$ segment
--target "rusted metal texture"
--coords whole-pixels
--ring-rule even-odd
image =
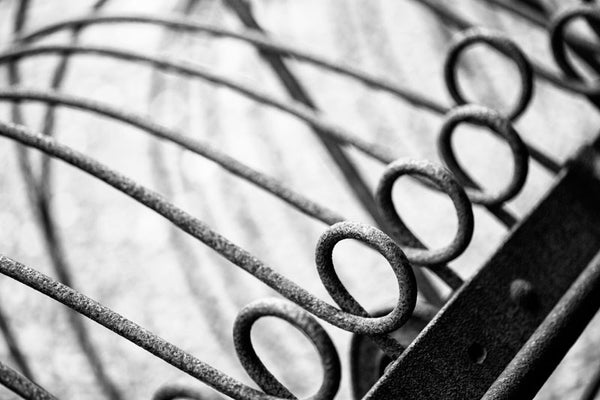
[[[396,360],[368,394],[365,399],[476,399],[481,397],[494,382],[556,305],[558,301],[600,249],[600,174],[597,166],[600,160],[598,150],[590,146],[585,148],[562,172],[553,187],[532,213],[519,224],[500,248],[472,279],[454,294],[452,298],[413,344]]]

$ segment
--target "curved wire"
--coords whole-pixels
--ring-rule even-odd
[[[29,379],[36,380],[30,364],[28,358],[22,349],[17,336],[13,333],[12,323],[6,318],[0,306],[0,328],[10,354],[12,358],[22,373]],[[12,22],[11,33],[13,37],[18,37],[21,33],[26,22],[30,3],[30,0],[23,0],[18,5]],[[7,78],[10,84],[20,78],[20,72],[16,64],[10,63],[7,67]],[[22,171],[29,172],[28,166],[22,155],[25,150],[17,146],[16,150],[18,155],[17,160]],[[21,120],[22,116],[20,108],[14,103],[10,108],[10,117],[14,120]]]
[[[530,62],[522,51],[514,42],[503,35],[483,28],[472,28],[462,32],[454,38],[449,50],[444,66],[444,75],[445,81],[451,95],[458,105],[462,105],[468,103],[457,82],[457,66],[460,54],[468,47],[478,43],[483,43],[488,45],[500,52],[513,61],[517,66],[520,72],[521,88],[520,94],[516,103],[507,115],[509,119],[514,120],[520,117],[527,108],[531,101],[533,94],[533,71]]]
[[[130,61],[142,62],[158,68],[203,79],[212,83],[223,86],[242,94],[249,98],[268,105],[298,118],[317,128],[331,138],[344,144],[353,146],[364,153],[384,163],[390,162],[396,157],[384,146],[363,140],[360,136],[349,132],[343,128],[327,121],[321,116],[304,106],[279,100],[271,95],[242,83],[237,82],[222,75],[189,63],[171,61],[164,57],[146,55],[130,50],[125,50],[96,46],[51,45],[17,49],[0,53],[0,64],[29,56],[51,53],[67,54],[92,54],[112,57]]]
[[[275,400],[279,398],[267,395],[236,380],[158,336],[90,298],[42,273],[17,262],[0,254],[0,273],[5,275],[30,287],[61,303],[112,331],[191,376],[205,383],[226,395],[236,399],[248,399]]]
[[[544,16],[532,11],[521,4],[521,3],[509,0],[486,0],[487,2],[510,12],[514,15],[518,16],[537,26],[545,29],[549,29],[549,21]],[[594,54],[600,55],[600,50],[597,45],[578,35],[573,34],[569,34],[565,36],[568,44],[574,48]]]
[[[11,391],[25,399],[32,400],[57,400],[57,398],[43,388],[36,384],[26,377],[11,368],[2,362],[0,362],[0,384],[11,390]],[[2,261],[0,257],[0,264]]]
[[[262,317],[276,317],[286,321],[303,332],[306,337],[310,339],[319,354],[323,371],[323,378],[320,388],[314,395],[310,396],[310,400],[332,400],[338,392],[341,376],[341,366],[338,354],[328,334],[312,316],[302,309],[294,304],[284,300],[271,298],[258,300],[247,305],[239,313],[234,323],[233,334],[235,347],[238,358],[247,373],[260,388],[270,395],[288,399],[297,399],[292,393],[268,371],[253,348],[251,337],[251,330],[254,323]]]
[[[294,99],[311,107],[315,106],[297,80],[282,62],[280,57],[291,57],[302,60],[358,80],[373,88],[377,88],[403,98],[417,107],[425,108],[437,113],[443,112],[446,108],[438,104],[433,100],[381,78],[373,76],[348,66],[313,55],[282,43],[278,43],[256,31],[259,27],[244,3],[230,5],[244,23],[253,27],[253,31],[237,32],[209,25],[194,23],[179,19],[170,19],[139,15],[119,15],[95,17],[67,21],[51,26],[45,27],[28,35],[20,43],[28,42],[53,33],[70,26],[82,27],[98,23],[143,23],[166,26],[173,29],[194,31],[207,33],[217,37],[226,37],[240,40],[255,46],[281,79],[283,85]],[[375,206],[370,190],[349,158],[327,138],[321,138],[322,142],[340,169],[355,195],[367,211],[382,229],[386,230],[385,224]],[[435,303],[441,304],[441,298],[426,276],[415,270],[423,294]],[[318,135],[322,136],[319,128],[312,125]]]
[[[252,183],[282,200],[304,214],[330,225],[343,221],[345,218],[332,210],[307,198],[303,195],[286,186],[283,182],[277,180],[242,163],[236,159],[204,142],[188,137],[149,121],[147,117],[129,112],[124,112],[117,108],[102,103],[51,91],[42,91],[19,88],[0,90],[0,100],[38,101],[71,107],[103,115],[134,126],[159,138],[169,141],[205,158],[214,162],[233,174]],[[462,280],[456,276],[444,272],[445,267],[439,266],[433,271],[451,287],[455,289],[462,284]],[[398,230],[393,223],[388,223],[388,228],[392,231]],[[400,245],[412,245],[409,243],[399,242]],[[409,229],[402,226],[402,230]]]
[[[392,265],[399,287],[409,287],[416,291],[416,282],[413,275],[409,273],[410,265],[405,255],[386,235],[374,228],[367,225],[349,222],[344,222],[332,226],[321,236],[316,247],[315,258],[320,279],[329,294],[344,311],[367,318],[371,316],[347,290],[337,275],[333,262],[333,249],[341,240],[352,239],[357,240],[378,251]],[[404,351],[404,347],[388,335],[377,334],[369,336],[389,357],[396,358]],[[400,313],[399,317],[402,321],[402,325],[409,320],[416,303],[416,297],[399,298],[395,307],[388,315]],[[410,314],[401,312],[405,309],[411,310]]]
[[[38,220],[51,261],[59,279],[66,284],[72,285],[73,280],[66,255],[57,230],[55,228],[54,217],[50,207],[51,197],[49,191],[51,183],[51,166],[48,157],[42,157],[39,177],[35,175],[27,149],[21,148],[16,149],[21,172],[27,187],[29,197],[35,216]],[[104,364],[94,345],[80,316],[75,313],[67,312],[68,322],[75,336],[76,341],[91,369],[92,373],[105,396],[113,400],[119,400],[123,397],[118,387],[108,374]],[[15,30],[16,37],[20,37],[29,9],[30,1],[23,1],[20,5],[19,13],[14,21],[20,28]],[[52,82],[52,86],[59,86],[67,67],[66,56],[57,66]],[[21,80],[17,63],[10,62],[9,67],[9,83],[13,85],[18,84]],[[53,134],[54,118],[53,110],[47,109],[44,121],[44,131],[49,135]],[[24,119],[19,102],[14,102],[11,107],[13,122],[23,123]],[[96,11],[105,4],[107,0],[98,0],[93,7]],[[76,40],[78,33],[74,32],[72,38]]]
[[[552,53],[557,64],[565,74],[569,78],[577,82],[582,87],[581,92],[589,96],[595,96],[600,95],[600,83],[596,82],[592,83],[583,82],[583,78],[574,66],[567,55],[565,43],[565,30],[569,23],[578,18],[584,18],[589,19],[596,23],[600,23],[600,11],[595,7],[587,5],[581,5],[581,6],[569,8],[552,20],[550,28],[550,40]]]
[[[361,172],[345,149],[341,148],[338,143],[325,137],[313,126],[312,131],[316,134],[321,143],[342,174],[350,191],[380,228],[386,230],[386,222],[382,218],[377,208],[370,188]],[[257,46],[258,54],[270,68],[290,97],[296,101],[316,111],[320,110],[315,101],[311,97],[307,88],[303,85],[296,75],[285,63],[283,57],[275,52],[262,50]],[[225,0],[224,5],[232,11],[245,26],[263,34],[264,31],[254,16],[251,6],[244,0]],[[438,305],[443,301],[437,289],[431,282],[428,276],[422,273],[419,269],[415,269],[414,273],[420,285],[421,294]]]
[[[387,316],[378,318],[366,318],[345,312],[316,297],[292,281],[280,274],[247,251],[216,232],[203,222],[173,205],[161,196],[93,159],[41,134],[33,134],[23,127],[0,122],[0,135],[6,137],[60,159],[106,183],[161,215],[178,227],[211,248],[223,257],[255,277],[282,295],[318,317],[342,329],[363,334],[383,334],[398,328],[410,315],[410,308],[396,310]],[[410,304],[412,298],[417,296],[414,286],[399,287],[399,304]],[[389,244],[397,247],[391,239],[386,236]],[[398,266],[392,265],[395,271]]]
[[[442,264],[448,262],[464,252],[472,238],[474,226],[474,219],[471,204],[465,193],[449,171],[444,168],[428,162],[412,160],[398,160],[387,167],[379,182],[376,192],[376,199],[384,215],[396,229],[395,234],[400,242],[411,242],[416,239],[408,229],[396,211],[392,198],[392,192],[393,186],[397,179],[404,175],[417,175],[430,180],[437,187],[449,196],[455,207],[458,221],[456,234],[451,243],[445,247],[435,250],[425,250],[421,244],[416,244],[410,247],[403,247],[403,251],[412,262],[419,265],[426,265],[433,269]]]
[[[268,37],[252,31],[237,32],[214,26],[194,23],[183,20],[135,15],[114,15],[112,16],[105,16],[81,18],[60,22],[23,35],[22,42],[26,43],[40,38],[69,27],[96,24],[127,23],[144,23],[155,24],[203,32],[219,37],[226,37],[241,40],[251,44],[263,50],[274,52],[283,57],[290,57],[316,65],[329,70],[355,79],[364,83],[368,86],[390,93],[407,101],[415,107],[423,108],[436,114],[442,115],[449,111],[450,107],[438,103],[433,99],[400,86],[383,78],[373,76],[365,72],[306,52],[285,44],[276,42]],[[533,146],[528,144],[532,157],[547,169],[555,173],[560,170],[560,166]]]
[[[156,57],[110,48],[84,46],[86,47],[62,45],[64,46],[42,46],[11,51],[0,54],[0,63],[5,62],[28,55],[59,52],[76,52],[108,55],[128,60],[134,60],[147,63],[156,67],[164,68],[204,79],[213,83],[222,85],[243,94],[252,99],[280,110],[296,117],[316,127],[327,136],[344,144],[352,146],[369,156],[383,163],[388,164],[394,161],[397,157],[386,146],[366,141],[360,137],[336,125],[329,122],[306,107],[277,100],[272,96],[245,85],[233,81],[218,74],[184,63],[175,63],[160,57]],[[493,213],[502,223],[509,227],[513,225],[517,220],[515,216],[500,205]],[[424,183],[421,179],[419,182]]]
[[[119,108],[103,103],[48,90],[43,91],[16,87],[8,89],[0,89],[0,100],[37,101],[65,106],[90,112],[117,120],[140,129],[156,137],[173,143],[187,150],[214,162],[231,173],[255,185],[279,198],[304,214],[330,225],[344,220],[344,218],[336,212],[309,199],[300,193],[288,187],[282,182],[250,167],[209,144],[198,139],[191,138],[161,125],[151,122],[147,116],[130,112],[126,112]]]
[[[447,23],[460,30],[464,30],[476,27],[477,25],[468,20],[449,8],[443,3],[438,0],[419,0],[418,3],[423,5],[432,11]],[[587,87],[579,82],[571,80],[565,80],[550,70],[545,66],[535,61],[531,62],[534,73],[537,77],[559,88],[579,94],[586,94]]]
[[[383,77],[375,76],[355,68],[308,52],[275,40],[254,30],[248,30],[236,32],[226,28],[192,22],[182,19],[130,14],[125,15],[107,15],[92,17],[76,18],[48,25],[22,35],[19,42],[24,43],[34,41],[51,34],[75,26],[85,26],[101,24],[134,23],[160,25],[180,29],[206,33],[214,36],[235,39],[251,44],[260,49],[275,53],[283,57],[291,58],[310,63],[331,71],[357,80],[372,88],[378,89],[395,95],[407,101],[416,107],[422,108],[439,113],[447,112],[448,107],[440,104],[435,101],[407,88],[399,86]]]
[[[187,137],[157,124],[150,122],[147,117],[124,111],[102,103],[51,91],[39,91],[28,89],[13,88],[0,91],[0,99],[39,101],[76,108],[112,118],[138,128],[150,134],[178,145],[183,148],[214,162],[231,173],[254,184],[258,187],[279,198],[299,211],[310,217],[331,225],[344,221],[344,217],[332,210],[307,198],[303,195],[288,187],[282,182],[250,167],[204,142]],[[431,270],[453,289],[456,289],[462,285],[463,280],[446,265],[440,265]],[[390,220],[388,224],[391,231],[399,230],[394,226],[394,221]],[[412,244],[401,242],[397,243],[402,246]],[[402,230],[409,230],[403,226]],[[381,212],[385,211],[380,207]]]
[[[529,154],[519,135],[509,121],[493,110],[486,107],[475,105],[465,105],[457,107],[448,114],[440,132],[438,140],[438,148],[441,158],[456,177],[466,188],[467,193],[472,202],[492,206],[496,206],[515,197],[522,189],[526,181],[528,170],[528,162]],[[458,125],[466,122],[487,127],[498,133],[508,144],[513,155],[514,165],[513,174],[508,185],[497,193],[491,194],[483,192],[471,177],[458,162],[451,143],[453,134]]]
[[[467,47],[480,42],[491,46],[515,62],[519,68],[522,90],[515,107],[509,115],[510,119],[515,119],[525,111],[532,99],[533,91],[533,84],[532,67],[524,53],[520,50],[519,46],[510,39],[502,34],[481,28],[470,28],[458,33],[451,43],[444,66],[444,79],[448,90],[459,106],[467,103],[459,87],[457,79],[459,56]],[[556,175],[562,168],[559,162],[544,153],[535,146],[523,141],[529,151],[531,158],[535,160],[543,167]],[[491,132],[497,135],[496,131]]]

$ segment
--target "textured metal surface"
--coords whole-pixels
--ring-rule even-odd
[[[283,319],[302,331],[314,343],[324,368],[324,378],[315,398],[330,399],[338,393],[340,374],[339,359],[330,337],[309,312],[339,328],[355,333],[369,335],[362,343],[374,352],[373,366],[378,374],[370,374],[355,392],[364,392],[387,363],[401,354],[434,313],[423,316],[416,306],[418,289],[437,305],[444,301],[419,268],[430,268],[454,291],[463,285],[463,279],[447,263],[462,255],[472,240],[474,220],[470,200],[483,205],[502,223],[511,228],[519,219],[506,203],[522,191],[529,169],[529,157],[550,173],[558,173],[561,164],[539,149],[538,145],[523,141],[512,125],[532,100],[534,75],[579,94],[596,95],[574,76],[563,77],[546,71],[538,62],[531,63],[515,43],[503,35],[474,28],[459,34],[449,49],[444,78],[449,92],[458,105],[466,102],[456,79],[459,53],[476,41],[489,44],[517,63],[523,88],[514,108],[508,114],[475,105],[448,107],[425,95],[354,68],[275,42],[265,35],[245,1],[229,0],[228,5],[250,31],[236,31],[174,19],[121,15],[70,20],[26,34],[24,28],[29,1],[19,3],[10,50],[0,55],[9,70],[9,82],[14,85],[21,83],[19,67],[35,55],[52,55],[61,57],[51,82],[53,91],[37,91],[16,87],[0,91],[0,98],[10,101],[13,121],[24,124],[22,102],[34,101],[46,104],[42,134],[20,126],[0,123],[0,134],[24,145],[17,147],[22,170],[61,283],[4,256],[0,260],[0,271],[74,309],[71,324],[99,384],[109,399],[123,398],[80,322],[83,314],[199,380],[234,398],[296,397],[266,368],[253,348],[250,331],[255,320],[267,316]],[[297,305],[281,300],[254,302],[239,313],[234,330],[235,346],[242,365],[263,393],[226,374],[74,290],[50,206],[50,158],[58,158],[116,188],[152,210]],[[288,187],[286,181],[273,178],[202,142],[152,122],[146,117],[59,92],[69,62],[81,54],[133,62],[158,70],[200,79],[231,90],[303,120],[317,134],[366,211],[381,228],[345,220],[337,208],[325,207]],[[516,230],[515,237],[526,242],[515,245],[512,237],[499,255],[466,287],[461,290],[417,343],[446,334],[427,355],[419,354],[419,345],[411,346],[397,363],[408,363],[408,374],[440,374],[461,386],[460,397],[479,391],[515,352],[564,289],[563,282],[573,278],[575,272],[568,269],[553,277],[548,272],[554,259],[572,264],[574,271],[582,265],[596,239],[585,236],[587,224],[597,224],[598,215],[579,221],[589,209],[589,194],[581,191],[589,181],[572,172],[562,173],[552,195]],[[211,160],[228,171],[269,192],[305,214],[330,225],[321,236],[316,248],[316,267],[324,287],[340,308],[321,299],[210,226],[134,180],[51,138],[54,133],[54,110],[58,104],[110,117]],[[426,161],[397,161],[398,150],[384,141],[372,139],[328,120],[316,111],[316,105],[292,70],[285,65],[283,58],[300,59],[380,89],[445,118],[440,131],[439,150],[450,171]],[[267,91],[229,78],[225,74],[167,57],[116,48],[78,44],[79,32],[88,25],[134,22],[160,26],[176,31],[203,32],[218,37],[229,37],[254,45],[291,97],[299,104],[279,99]],[[399,291],[395,307],[386,313],[372,315],[349,293],[334,267],[333,248],[345,239],[355,239],[381,254],[394,272]],[[457,209],[458,229],[451,245],[430,250],[408,229],[396,210],[391,194],[395,182],[402,174],[415,177],[428,188],[447,193]],[[458,163],[450,142],[455,126],[464,122],[486,126],[508,143],[515,161],[515,172],[505,191],[489,196]],[[16,341],[11,341],[11,327],[0,320],[0,327],[23,375],[0,364],[2,383],[24,397],[41,398],[51,396],[38,388]],[[353,147],[387,166],[374,197],[346,152]],[[201,393],[185,386],[167,385],[155,393],[155,399],[204,398]],[[65,45],[30,44],[60,29],[70,29],[71,41]],[[451,11],[423,2],[453,24],[465,29],[471,25]],[[470,362],[466,375],[458,369],[439,372],[454,361],[457,351]],[[35,171],[25,147],[32,147],[45,152],[39,171]],[[552,205],[556,198],[564,203],[574,201],[574,208],[560,214]],[[556,249],[555,241],[567,238],[581,242]],[[427,372],[419,373],[440,353],[444,358]],[[435,397],[448,398],[460,391],[447,388]],[[508,317],[519,327],[505,334]],[[458,323],[449,329],[443,322],[454,315]],[[567,37],[559,26],[554,41]],[[426,390],[437,390],[438,383],[431,381]],[[531,270],[523,267],[529,262],[537,266]],[[95,2],[93,13],[105,2]],[[599,194],[593,191],[592,202],[597,202]],[[597,33],[596,21],[587,21]],[[190,0],[183,9],[191,9],[194,1]],[[159,91],[153,82],[151,96]],[[384,395],[395,396],[395,387]],[[296,227],[286,226],[286,234]],[[461,389],[466,379],[468,391]],[[354,377],[362,372],[353,368]]]
[[[532,213],[519,224],[496,253],[469,282],[458,291],[419,337],[388,370],[367,396],[368,399],[476,399],[483,395],[550,312],[562,295],[600,249],[600,181],[596,165],[600,156],[589,146],[561,175],[555,185]],[[522,302],[523,295],[513,296],[523,290],[515,290],[513,283],[519,279],[528,282],[535,297],[532,307],[530,301]]]
[[[600,297],[597,292],[600,285],[600,253],[598,253],[560,300],[497,380],[489,389],[483,397],[484,400],[501,400],[533,398],[577,339],[589,322],[597,312],[600,307]]]

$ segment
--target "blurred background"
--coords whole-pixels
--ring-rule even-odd
[[[99,181],[59,161],[53,161],[49,200],[75,288],[236,378],[254,386],[236,359],[231,334],[233,321],[240,308],[254,300],[277,294],[156,214]],[[148,120],[209,143],[352,220],[373,223],[313,130],[299,119],[256,102],[227,88],[139,63],[91,54],[72,55],[59,90],[145,116]],[[323,299],[331,301],[319,280],[314,263],[314,244],[327,225],[308,217],[203,158],[116,121],[87,112],[57,106],[53,132],[57,140],[95,158],[161,194]],[[454,105],[443,81],[443,64],[450,41],[457,31],[417,1],[365,0],[294,1],[252,0],[252,12],[268,34],[282,42],[383,77],[449,106]],[[285,62],[309,93],[323,117],[366,140],[383,144],[398,156],[439,161],[436,139],[444,117],[315,66],[291,60]],[[65,307],[8,278],[0,276],[0,303],[38,383],[62,399],[106,399],[108,390],[102,388],[80,346]],[[84,26],[78,34],[77,43],[129,50],[198,65],[287,102],[293,101],[274,73],[251,45],[234,40],[139,23]],[[515,125],[522,137],[562,162],[598,133],[599,114],[586,99],[536,79],[533,103]],[[29,190],[19,167],[19,149],[12,141],[0,139],[0,252],[56,278],[46,239],[28,196]],[[107,0],[94,10],[95,1],[74,0],[30,1],[21,29],[24,34],[58,21],[81,16],[130,13],[178,17],[237,30],[245,25],[224,0]],[[214,396],[211,389],[87,319],[83,323],[107,376],[123,399],[149,399],[163,383],[186,383]],[[272,371],[301,399],[315,392],[322,379],[318,356],[303,335],[281,320],[262,319],[252,332],[258,352]],[[481,45],[461,57],[459,79],[470,100],[504,110],[513,103],[520,89],[518,70],[509,60]],[[369,311],[392,305],[398,293],[391,271],[382,257],[356,243],[343,243],[335,249],[335,265],[348,289]],[[430,246],[439,247],[451,239],[457,226],[451,201],[405,179],[395,185],[394,200],[406,223]],[[529,57],[559,73],[550,52],[547,31],[483,1],[459,0],[445,4],[475,24],[501,31],[517,42]],[[486,188],[501,188],[513,172],[509,146],[478,129],[461,126],[454,140],[459,158]],[[600,318],[595,319],[538,397],[542,399],[573,399],[600,364]],[[508,231],[487,212],[476,206],[474,239],[466,252],[451,264],[462,277],[470,277],[502,241]],[[46,53],[19,61],[20,86],[41,89],[50,87],[62,55]],[[526,188],[507,207],[522,218],[550,186],[553,176],[532,162]],[[14,27],[21,0],[1,0],[0,5],[0,40],[5,51],[16,45]],[[352,335],[323,323],[339,350],[344,369],[340,398],[349,398],[348,345]],[[347,152],[373,192],[384,166],[348,147]],[[43,130],[46,107],[43,103],[23,102],[23,123],[36,131]],[[73,30],[65,29],[36,40],[36,44],[73,44]],[[0,67],[4,88],[15,82],[6,63]],[[5,342],[0,339],[0,360],[14,366]],[[39,155],[31,150],[29,156],[35,175],[41,175]],[[11,119],[11,104],[3,100],[0,107],[3,122]],[[545,2],[556,11],[577,1]],[[0,388],[0,398],[16,398]]]

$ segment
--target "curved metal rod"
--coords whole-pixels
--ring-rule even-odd
[[[310,314],[294,304],[284,300],[271,298],[258,300],[247,305],[239,313],[234,323],[233,331],[234,343],[238,358],[247,373],[260,388],[268,394],[288,399],[297,399],[279,380],[270,373],[253,348],[251,337],[251,330],[254,323],[262,317],[276,317],[286,321],[303,332],[306,337],[310,339],[319,354],[323,371],[323,378],[319,391],[310,397],[311,400],[332,400],[338,392],[341,376],[341,366],[338,354],[328,334]]]
[[[26,34],[22,36],[21,43],[26,43],[43,37],[71,26],[83,26],[95,24],[130,23],[145,23],[162,25],[180,29],[204,32],[219,37],[227,37],[241,40],[249,43],[261,49],[275,52],[282,57],[290,57],[316,65],[337,73],[354,78],[369,86],[395,95],[407,101],[416,107],[420,107],[439,115],[444,114],[450,110],[449,106],[441,105],[434,100],[384,79],[353,68],[306,52],[285,44],[276,42],[272,39],[256,32],[250,31],[237,32],[214,26],[194,23],[183,20],[136,15],[113,15],[72,19],[47,26]],[[558,163],[554,162],[533,146],[528,144],[533,158],[546,168],[555,173],[559,170]]]
[[[37,101],[80,109],[102,115],[133,126],[161,139],[171,142],[193,153],[204,157],[220,166],[234,175],[251,183],[277,197],[299,211],[310,217],[330,225],[340,222],[346,219],[335,211],[312,200],[290,188],[284,183],[244,164],[234,158],[204,142],[189,137],[149,121],[147,117],[119,109],[102,103],[51,91],[42,91],[18,88],[0,90],[0,100]],[[446,266],[440,266],[433,270],[444,282],[454,289],[458,288],[462,283],[461,279]],[[389,228],[394,230],[393,224]]]
[[[4,314],[0,312],[0,329],[4,337],[9,353],[19,369],[28,379],[35,380],[35,376],[33,372],[27,356],[23,351],[17,337],[13,333],[12,324],[10,320],[5,318]],[[27,16],[30,4],[30,0],[22,0],[16,7],[14,18],[12,18],[12,25],[10,33],[15,37],[19,37],[27,20]],[[20,80],[20,72],[16,64],[10,63],[7,67],[7,78],[10,83]],[[22,171],[29,172],[28,166],[24,159],[23,154],[25,150],[18,146],[16,148],[18,164]],[[10,106],[10,118],[18,121],[22,120],[22,116],[21,111],[17,105]]]
[[[158,17],[145,15],[131,14],[120,14],[118,15],[108,15],[70,19],[49,25],[24,34],[19,39],[19,43],[25,43],[37,40],[59,31],[77,26],[86,26],[104,24],[135,23],[158,25],[184,30],[205,33],[217,37],[224,37],[239,40],[250,44],[262,50],[276,53],[281,56],[300,60],[357,80],[369,86],[392,94],[407,101],[416,107],[422,108],[439,113],[445,113],[449,107],[439,104],[435,100],[427,98],[419,93],[398,85],[382,77],[375,76],[355,68],[308,52],[285,43],[278,42],[267,36],[252,30],[234,31],[221,27],[205,24],[191,22],[185,19]]]
[[[50,207],[51,197],[49,193],[51,167],[48,157],[42,157],[39,177],[34,171],[27,150],[19,146],[17,153],[21,173],[28,189],[27,193],[44,238],[45,244],[58,278],[64,283],[71,285],[73,281],[68,262],[58,232],[55,228],[54,217]],[[75,337],[76,342],[80,347],[103,394],[112,400],[121,400],[123,397],[117,385],[107,373],[104,363],[95,348],[80,316],[72,312],[67,312],[68,323]],[[25,24],[25,20],[29,9],[29,1],[22,1],[15,23],[20,27]],[[21,80],[17,63],[9,63],[9,83],[13,85],[18,84]],[[15,123],[23,123],[24,119],[19,102],[13,102],[12,107],[12,118]],[[45,133],[52,136],[54,119],[51,110],[47,110],[44,120]],[[59,85],[66,68],[66,63],[60,62],[52,81],[52,85]],[[107,0],[97,0],[92,9],[97,10],[105,4]],[[16,37],[20,36],[22,28],[15,30]],[[72,34],[75,41],[77,33]]]
[[[329,122],[306,107],[281,101],[268,94],[260,92],[255,89],[233,81],[218,74],[190,65],[172,62],[160,57],[155,57],[134,53],[136,52],[101,47],[57,46],[39,46],[41,47],[26,48],[0,54],[0,63],[30,55],[59,52],[59,53],[72,52],[97,54],[148,63],[155,67],[164,68],[193,76],[196,76],[216,84],[222,85],[243,94],[252,99],[280,110],[296,117],[316,127],[331,138],[344,144],[352,146],[382,163],[388,164],[394,161],[397,157],[384,146],[374,143],[367,142],[357,135],[351,133],[340,127]],[[516,218],[506,209],[502,208],[493,214],[507,226],[511,226],[516,222]]]
[[[471,104],[457,107],[448,114],[440,132],[438,140],[438,148],[441,158],[457,178],[465,187],[471,201],[488,206],[497,206],[515,197],[522,189],[525,184],[528,172],[528,162],[529,154],[519,135],[512,126],[511,122],[503,117],[498,113],[486,107]],[[513,155],[514,169],[511,179],[507,186],[494,195],[483,192],[471,177],[458,162],[451,143],[453,134],[458,125],[466,122],[486,127],[498,133],[508,144]]]
[[[550,28],[550,40],[552,53],[557,64],[567,77],[580,83],[585,90],[582,91],[585,95],[594,96],[600,95],[600,83],[596,82],[584,82],[582,77],[570,60],[567,54],[565,42],[565,29],[575,18],[583,18],[588,19],[596,23],[600,23],[600,11],[595,7],[587,5],[581,5],[581,6],[569,8],[552,20]]]
[[[366,318],[345,312],[316,297],[306,290],[273,269],[247,251],[216,232],[203,222],[175,206],[156,193],[91,158],[41,134],[35,134],[23,127],[0,122],[0,136],[6,137],[60,159],[106,183],[156,212],[184,231],[205,244],[223,257],[255,277],[282,295],[318,317],[342,329],[361,334],[383,334],[398,328],[409,318],[412,311],[409,306],[416,298],[416,289],[410,280],[401,284],[398,295],[398,307],[387,316],[378,318]],[[394,246],[399,253],[401,251],[391,239],[385,235],[387,245]],[[412,270],[398,277],[399,283],[403,280],[403,276],[412,276]],[[392,269],[405,268],[404,263],[402,266],[392,265]]]
[[[17,262],[0,254],[0,273],[18,281],[42,293],[103,326],[184,372],[218,390],[224,394],[233,398],[243,400],[248,399],[277,400],[279,398],[267,395],[240,382],[179,348],[167,341],[90,298],[42,273]]]
[[[398,236],[398,242],[412,242],[416,239],[404,223],[396,211],[392,197],[392,189],[397,179],[404,175],[417,175],[429,180],[449,196],[455,206],[458,222],[457,231],[454,238],[450,244],[437,250],[425,250],[421,244],[413,243],[411,247],[404,247],[403,249],[408,258],[410,254],[410,260],[417,265],[428,265],[433,270],[438,266],[455,258],[466,249],[472,238],[474,226],[474,219],[470,201],[462,188],[456,181],[450,172],[444,168],[428,162],[412,160],[398,160],[387,167],[379,182],[376,192],[376,200],[384,215],[396,229],[393,236]]]
[[[63,54],[91,54],[112,57],[130,61],[146,63],[153,67],[203,79],[214,84],[223,86],[242,94],[249,98],[294,116],[321,130],[333,139],[347,145],[351,145],[366,154],[384,163],[388,163],[396,159],[395,155],[384,146],[374,143],[370,143],[364,140],[358,135],[349,132],[343,128],[327,121],[307,107],[277,99],[273,96],[242,83],[233,80],[204,68],[181,61],[172,61],[164,57],[146,55],[130,50],[125,50],[96,46],[50,45],[23,48],[0,53],[0,64],[35,55],[56,53]]]
[[[550,21],[549,21],[543,16],[524,7],[521,3],[509,0],[486,0],[487,2],[510,12],[514,15],[516,15],[541,28],[548,29]],[[600,49],[597,45],[578,35],[572,34],[568,34],[566,39],[570,45],[583,51],[589,52],[593,54],[600,55]]]
[[[515,120],[525,111],[532,99],[533,93],[533,81],[532,68],[528,59],[516,43],[504,35],[496,32],[481,28],[471,28],[461,32],[453,39],[444,64],[444,79],[449,92],[459,106],[468,103],[461,91],[458,82],[458,64],[460,55],[467,47],[479,43],[487,44],[515,62],[520,71],[521,93],[518,100],[513,109],[509,114],[510,120]],[[535,146],[524,142],[532,158],[549,171],[556,174],[562,169],[560,163],[544,153]],[[494,134],[499,135],[494,130]]]
[[[446,84],[451,95],[458,105],[463,105],[469,103],[465,97],[457,82],[458,63],[460,54],[469,47],[478,43],[483,43],[488,45],[500,52],[516,64],[520,73],[521,89],[520,94],[516,103],[507,115],[510,120],[515,120],[519,118],[527,108],[532,100],[533,92],[533,71],[530,63],[528,59],[518,46],[506,36],[484,28],[472,28],[462,32],[454,38],[447,55],[444,66],[444,76]]]
[[[344,220],[345,218],[332,210],[307,198],[303,195],[288,187],[282,182],[250,167],[209,144],[200,140],[189,137],[158,124],[151,122],[147,116],[130,112],[126,112],[121,109],[107,104],[53,91],[42,91],[23,88],[0,89],[0,100],[36,101],[70,107],[90,112],[122,122],[140,129],[156,137],[173,143],[191,152],[214,162],[226,170],[239,177],[250,182],[279,198],[306,215],[330,225]]]
[[[476,27],[477,25],[468,20],[449,8],[443,3],[438,0],[419,0],[418,3],[425,6],[446,22],[458,29],[463,30]],[[579,82],[572,80],[565,80],[553,72],[545,66],[533,60],[531,63],[536,76],[559,88],[579,94],[586,94],[587,87]]]
[[[224,86],[249,98],[272,107],[297,118],[315,127],[332,139],[344,144],[353,146],[365,154],[385,164],[392,162],[397,157],[384,146],[366,141],[359,136],[327,120],[310,109],[304,106],[283,101],[247,85],[230,79],[221,75],[203,68],[183,62],[175,62],[159,56],[150,56],[135,52],[103,47],[91,46],[56,45],[45,46],[27,47],[2,53],[0,53],[0,63],[10,62],[15,59],[49,53],[72,54],[92,54],[117,58],[129,61],[148,63],[154,67],[173,71],[209,81],[214,84]],[[528,144],[532,154],[539,163],[551,171],[556,173],[561,168],[558,164],[533,146]]]
[[[33,400],[57,400],[57,398],[41,387],[0,361],[0,384],[7,388],[24,399]],[[0,264],[2,261],[0,256],[0,258]]]

